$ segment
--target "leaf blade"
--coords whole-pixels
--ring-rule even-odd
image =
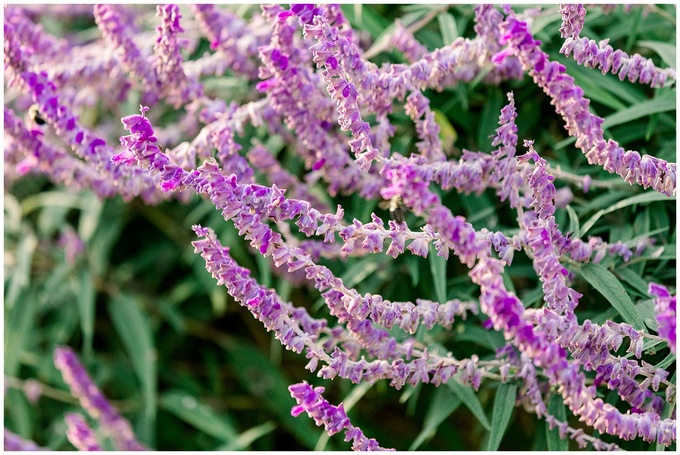
[[[481,403],[477,395],[473,390],[471,386],[464,385],[456,378],[455,378],[447,383],[450,388],[479,421],[486,430],[491,431],[491,426],[485,414]]]
[[[635,307],[631,299],[618,279],[608,270],[599,264],[590,263],[582,265],[578,270],[582,277],[607,299],[612,306],[616,309],[625,321],[637,330],[642,330],[645,326],[644,322]]]
[[[447,301],[446,296],[446,268],[447,262],[445,258],[438,256],[436,250],[433,245],[430,245],[430,253],[428,254],[428,258],[434,284],[435,296],[438,301],[442,303]]]
[[[139,437],[149,445],[153,445],[153,437],[156,418],[157,400],[157,372],[155,359],[156,355],[152,339],[150,323],[131,295],[125,294],[120,294],[113,297],[108,306],[109,313],[113,324],[129,356],[135,373],[141,386],[143,402],[143,409],[139,428],[135,429]]]
[[[492,414],[491,427],[490,436],[485,450],[490,451],[497,451],[500,446],[503,436],[507,428],[511,418],[515,403],[517,394],[517,388],[516,384],[505,383],[500,385],[496,394]]]

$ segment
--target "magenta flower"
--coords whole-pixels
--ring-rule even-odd
[[[60,370],[64,379],[74,396],[79,399],[81,406],[109,432],[120,450],[145,450],[144,446],[137,441],[130,425],[107,400],[99,389],[92,381],[72,350],[67,347],[60,347],[55,350],[54,357],[55,366]],[[82,450],[80,444],[84,447],[95,447],[96,443],[91,436],[91,432],[80,416],[74,414],[66,418],[70,428],[70,440],[77,447]]]

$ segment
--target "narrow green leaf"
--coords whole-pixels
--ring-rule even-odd
[[[569,219],[569,225],[568,232],[572,232],[572,238],[580,238],[580,225],[579,221],[578,216],[574,210],[571,206],[567,204],[566,209]]]
[[[83,349],[84,361],[88,362],[93,351],[93,343],[95,316],[96,293],[91,273],[88,269],[84,269],[79,272],[76,288],[74,290],[77,297],[77,302],[80,319],[80,323],[83,336]]]
[[[419,274],[420,270],[418,258],[412,255],[408,255],[405,257],[405,261],[411,280],[411,284],[414,288],[418,285],[419,281]]]
[[[447,263],[446,259],[438,255],[434,246],[430,245],[429,247],[430,251],[428,258],[433,279],[434,284],[435,296],[438,301],[442,303],[447,301],[446,296],[446,269]]]
[[[238,432],[235,423],[228,413],[222,411],[218,413],[209,406],[199,401],[194,397],[178,390],[174,390],[165,393],[161,396],[159,402],[160,408],[172,414],[201,431],[220,440],[230,443],[238,438]]]
[[[458,136],[457,132],[446,116],[441,110],[433,109],[435,116],[435,121],[440,128],[440,136],[442,140],[443,146],[445,153],[450,153],[454,144],[457,140]]]
[[[598,264],[590,263],[582,265],[578,270],[582,277],[607,299],[623,318],[625,322],[631,325],[638,330],[644,329],[645,325],[634,305],[621,283],[610,271]]]
[[[442,387],[438,387],[431,402],[423,423],[423,428],[414,440],[408,450],[411,451],[415,450],[435,434],[438,426],[460,406],[462,402],[452,390]]]
[[[11,309],[5,306],[4,331],[4,374],[11,377],[16,377],[18,373],[20,365],[20,356],[26,347],[26,343],[32,339],[33,329],[36,320],[35,315],[37,311],[37,301],[34,296],[28,296],[24,293],[19,301]]]
[[[485,414],[478,396],[471,386],[464,385],[456,378],[452,378],[447,384],[463,403],[472,413],[486,430],[491,431],[491,426]]]
[[[101,214],[103,207],[103,203],[93,192],[92,194],[84,194],[81,203],[81,211],[78,224],[78,234],[85,243],[89,242],[96,230],[98,224],[101,218]]]
[[[500,385],[496,393],[492,414],[490,435],[487,446],[486,451],[497,451],[499,447],[510,420],[515,404],[517,393],[517,388],[516,384],[505,383]]]
[[[259,274],[258,281],[263,287],[268,288],[272,287],[271,273],[270,264],[268,259],[258,253],[255,257]]]
[[[252,396],[259,398],[266,409],[274,415],[279,423],[298,441],[309,450],[313,449],[322,430],[315,428],[312,420],[305,416],[293,417],[290,413],[290,409],[295,403],[286,386],[292,382],[276,369],[260,351],[243,342],[234,343],[225,341],[221,344],[226,350],[229,364],[233,366],[233,370],[242,386],[246,388]]]
[[[492,352],[501,347],[505,342],[502,334],[493,330],[487,330],[479,326],[466,325],[463,332],[459,334],[456,334],[456,341],[465,341],[473,343],[488,349]],[[441,352],[447,352],[445,349]]]
[[[143,404],[143,411],[141,425],[136,430],[139,437],[148,444],[152,445],[155,432],[157,384],[156,354],[154,349],[150,323],[132,296],[125,294],[118,294],[109,302],[108,309],[113,324],[130,358],[133,369],[141,385]]]
[[[372,39],[376,39],[386,27],[390,25],[389,21],[375,12],[373,9],[367,8],[363,8],[357,12],[353,5],[343,5],[342,9],[343,13],[353,27],[362,29],[368,31]],[[361,13],[358,16],[357,13]]]
[[[370,255],[359,260],[353,265],[348,268],[340,277],[347,287],[353,287],[360,283],[369,276],[385,265],[392,258],[386,255]]]
[[[638,291],[647,296],[648,282],[645,280],[637,273],[628,267],[625,266],[615,270],[616,274],[625,282]]]
[[[239,451],[248,449],[253,442],[263,436],[270,433],[277,428],[276,423],[269,421],[263,424],[253,427],[240,434],[232,441],[224,445],[217,448],[216,451]]]
[[[657,368],[665,369],[669,367],[671,365],[676,362],[676,357],[675,355],[671,353],[664,359],[656,365],[654,366]]]
[[[457,27],[454,17],[448,12],[444,12],[437,15],[440,30],[443,42],[445,46],[451,43],[460,36]]]
[[[28,401],[25,394],[19,389],[9,388],[5,394],[4,400],[5,412],[5,425],[14,430],[14,432],[27,439],[31,439],[33,428],[34,418],[32,418],[31,405]]]
[[[603,216],[607,214],[634,204],[647,203],[658,201],[676,202],[676,197],[669,197],[659,193],[653,192],[655,193],[644,193],[633,196],[620,201],[619,202],[597,212],[585,223],[581,227],[581,234],[582,236]]]
[[[655,305],[653,299],[647,299],[638,302],[635,306],[636,310],[645,324],[645,326],[651,330],[656,331],[658,330],[658,323],[656,319]]]
[[[606,129],[618,125],[640,118],[654,114],[664,112],[676,110],[676,100],[673,98],[664,98],[662,99],[655,99],[639,102],[628,108],[617,112],[605,118],[602,127]]]
[[[548,425],[545,426],[546,431],[547,445],[549,451],[569,451],[569,441],[568,437],[560,438],[558,428],[556,427],[550,430]],[[567,420],[566,406],[559,395],[553,395],[548,405],[548,413],[563,422]]]
[[[561,19],[561,14],[558,12],[547,12],[547,11],[538,15],[532,22],[530,27],[532,35],[535,35],[542,30],[548,25]]]
[[[38,244],[38,240],[31,230],[26,228],[14,253],[15,265],[9,276],[9,282],[5,288],[5,295],[4,300],[5,304],[5,308],[11,309],[20,302],[17,302],[18,297],[24,289],[27,289],[30,283],[31,274],[30,272],[33,259],[33,255]],[[11,272],[7,269],[6,272]]]

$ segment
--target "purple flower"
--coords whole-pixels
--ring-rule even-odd
[[[345,441],[352,441],[352,448],[357,451],[392,450],[394,449],[385,449],[379,446],[377,441],[367,438],[359,428],[352,425],[344,410],[343,405],[333,406],[320,395],[326,390],[322,387],[314,388],[305,381],[289,386],[289,391],[298,404],[292,408],[291,413],[295,418],[303,412],[306,412],[315,422],[319,426],[323,425],[327,433],[331,435],[344,431],[345,433]]]
[[[663,87],[676,81],[676,71],[672,68],[661,69],[656,66],[651,59],[645,58],[636,53],[631,56],[620,50],[615,50],[608,43],[608,39],[597,42],[586,37],[580,38],[576,35],[567,37],[560,52],[569,57],[573,52],[573,57],[579,65],[583,65],[592,68],[599,68],[603,74],[610,72],[617,74],[622,81],[627,77],[630,82],[638,82],[644,84],[648,84],[653,88]]]
[[[133,74],[142,84],[144,88],[143,102],[151,104],[156,103],[159,99],[157,91],[158,79],[156,72],[147,57],[143,55],[131,38],[134,34],[131,29],[132,26],[122,5],[95,5],[94,10],[95,20],[104,38],[114,46],[122,51],[122,59],[125,69]]]
[[[180,53],[180,49],[185,43],[177,36],[184,31],[179,22],[180,17],[178,5],[170,5],[157,6],[157,16],[162,17],[162,22],[157,28],[157,36],[154,48],[156,82],[162,95],[172,104],[176,107],[203,95],[202,87],[196,79],[189,79],[182,68],[183,60]]]
[[[65,419],[67,426],[66,434],[71,444],[81,451],[102,451],[103,449],[96,439],[93,431],[79,414],[70,413],[66,415]]]
[[[38,446],[35,442],[28,440],[24,439],[18,435],[10,431],[6,428],[4,428],[4,451],[48,451],[49,449]]]
[[[562,25],[560,28],[561,37],[563,38],[578,37],[583,27],[586,14],[586,10],[582,4],[560,4],[559,10],[562,16]]]
[[[539,48],[539,44],[530,33],[526,23],[518,20],[512,12],[501,26],[502,33],[501,42],[507,44],[507,48],[496,55],[500,61],[508,55],[516,55],[537,84],[551,97],[558,113],[562,115],[567,131],[577,139],[576,146],[582,149],[590,164],[601,164],[605,170],[616,173],[630,183],[634,182],[646,188],[651,187],[655,190],[670,196],[675,192],[675,183],[676,165],[659,159],[649,159],[645,166],[641,166],[639,153],[622,149],[619,144],[611,139],[605,141],[602,126],[603,119],[589,112],[589,100],[583,97],[583,90],[575,86],[573,77],[566,74],[564,65],[548,60],[548,55]]]
[[[392,38],[390,41],[390,45],[404,54],[405,57],[411,62],[419,60],[427,53],[427,48],[417,41],[413,35],[408,29],[404,27],[400,20],[395,20],[395,29],[393,33]]]
[[[658,330],[659,336],[668,341],[671,352],[675,354],[676,350],[677,337],[676,330],[676,296],[672,296],[664,286],[654,283],[649,284],[648,294],[654,296],[655,306],[655,316],[659,325]]]
[[[72,350],[67,347],[58,347],[54,353],[54,364],[61,372],[64,379],[74,396],[78,398],[83,408],[104,427],[109,431],[120,450],[145,450],[144,446],[137,441],[130,425],[110,404],[99,389],[92,381]],[[78,441],[88,444],[92,443],[87,432],[87,427],[79,416],[74,416],[70,424],[72,433],[74,439],[70,439],[75,446]]]

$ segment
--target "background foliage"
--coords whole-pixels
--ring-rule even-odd
[[[328,438],[307,417],[291,418],[292,400],[286,386],[302,380],[326,387],[330,402],[343,402],[354,424],[386,446],[399,449],[480,450],[492,443],[491,421],[510,419],[499,447],[504,450],[547,450],[573,444],[558,439],[533,415],[517,407],[508,415],[497,415],[495,401],[509,395],[498,382],[484,381],[479,392],[464,402],[450,387],[422,384],[397,391],[381,381],[372,386],[321,380],[304,369],[305,359],[287,351],[216,284],[191,246],[193,223],[213,227],[238,262],[252,271],[253,277],[285,298],[325,316],[317,290],[292,284],[274,274],[209,203],[195,196],[188,205],[171,201],[152,208],[137,200],[126,204],[119,198],[101,201],[92,194],[53,185],[43,177],[30,175],[4,187],[5,427],[50,449],[72,449],[65,436],[64,413],[78,407],[51,361],[55,346],[65,344],[75,347],[96,383],[133,425],[141,441],[160,450],[255,450],[348,449],[340,438]],[[621,240],[633,247],[649,235],[665,250],[659,255],[645,254],[624,264],[606,257],[600,265],[608,267],[645,315],[654,320],[646,285],[649,281],[676,286],[676,208],[656,194],[636,198],[642,190],[590,165],[569,139],[560,119],[541,90],[528,77],[491,87],[474,81],[428,95],[453,157],[465,150],[488,150],[507,91],[515,91],[520,139],[536,139],[535,147],[552,167],[611,183],[611,188],[592,188],[586,195],[576,187],[571,205],[555,213],[561,228],[600,237],[609,242]],[[651,89],[585,68],[560,55],[559,14],[554,4],[537,19],[532,29],[551,59],[561,61],[592,101],[591,112],[605,118],[606,132],[624,147],[674,162],[676,149],[675,88]],[[424,298],[474,299],[476,290],[459,261],[440,263],[433,253],[426,259],[408,254],[392,259],[380,253],[345,261],[321,261],[350,287],[400,301]],[[661,5],[624,11],[621,5],[605,16],[597,6],[589,9],[583,34],[596,40],[608,37],[615,48],[653,58],[657,66],[675,65],[674,54],[650,43],[675,44],[675,6]],[[369,44],[387,33],[396,18],[409,25],[429,15],[430,21],[414,35],[431,51],[459,36],[473,36],[473,8],[463,5],[343,5],[343,11]],[[502,335],[482,328],[483,316],[457,322],[451,330],[418,331],[417,338],[446,345],[456,356],[490,358],[503,342]],[[489,191],[479,196],[449,192],[444,200],[454,213],[463,215],[476,227],[511,232],[515,215]],[[527,305],[540,305],[542,293],[529,259],[519,252],[504,281]],[[619,318],[615,309],[580,276],[573,286],[584,294],[577,315],[598,322]],[[356,196],[329,198],[322,183],[316,183],[315,194],[330,205],[343,204],[346,219],[368,220],[372,210],[388,221],[387,211]],[[263,141],[292,172],[303,175],[303,166],[296,155],[261,129],[249,126],[238,142],[246,148],[254,137]],[[205,81],[211,93],[242,104],[255,90],[246,79],[230,75]],[[68,21],[45,14],[39,17],[45,29],[53,34],[98,32],[91,18],[76,16]],[[403,112],[391,116],[399,127],[392,147],[403,152],[415,149],[415,130]],[[86,252],[71,264],[57,238],[71,228],[85,241]],[[90,112],[91,117],[134,114],[138,104],[134,91],[117,112]],[[378,54],[372,61],[402,61],[397,51]],[[651,447],[642,441],[619,442],[624,449],[645,450]],[[675,364],[665,351],[649,358],[653,363]],[[163,118],[167,125],[183,115],[169,107]],[[258,6],[227,6],[248,17]],[[37,383],[42,391],[36,402],[28,400]],[[551,405],[558,416],[565,410],[559,400]],[[419,220],[409,213],[407,223],[416,230]],[[194,55],[208,49],[206,40]],[[568,184],[558,178],[557,189]]]

